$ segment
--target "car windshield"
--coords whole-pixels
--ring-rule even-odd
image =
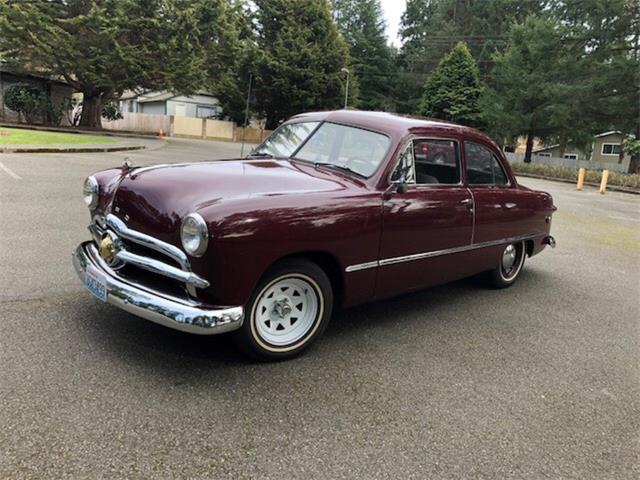
[[[286,124],[280,127],[266,140],[252,152],[250,156],[262,156],[267,155],[277,157],[290,157],[308,137],[313,130],[318,126],[319,122],[305,122],[301,123]]]
[[[333,167],[352,172],[363,177],[369,177],[374,173],[384,158],[390,145],[390,139],[386,135],[360,128],[325,122],[318,127],[318,122],[307,122],[284,125],[277,130],[251,154],[255,156],[266,155],[291,157],[293,155],[298,159],[329,167]]]

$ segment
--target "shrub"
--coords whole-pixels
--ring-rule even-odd
[[[515,163],[510,165],[515,173],[531,174],[560,179],[577,181],[578,173],[578,169],[564,166],[555,166],[536,164]],[[640,174],[631,174],[614,172],[610,171],[609,174],[608,184],[638,189],[640,188]],[[602,171],[590,170],[586,170],[585,177],[585,182],[599,184],[602,178]]]
[[[70,107],[71,101],[65,98],[58,102],[54,102],[48,94],[39,88],[30,84],[23,83],[11,85],[6,89],[5,96],[5,105],[12,110],[24,116],[27,123],[33,124],[39,116],[45,124],[60,125],[63,117]]]
[[[31,84],[22,83],[10,85],[5,92],[5,105],[10,109],[18,113],[23,115],[28,123],[34,123],[37,116],[43,112],[45,103],[48,98],[44,91]]]
[[[102,109],[102,117],[106,119],[111,121],[118,120],[123,118],[118,105],[116,102],[111,100],[104,105]]]

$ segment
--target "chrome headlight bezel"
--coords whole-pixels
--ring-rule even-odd
[[[93,210],[97,206],[99,198],[99,184],[94,176],[88,176],[85,180],[83,187],[83,199],[85,204],[89,209]]]
[[[180,235],[182,246],[186,253],[194,257],[200,257],[206,252],[209,237],[208,228],[206,223],[202,216],[196,213],[191,213],[183,219],[180,231]]]

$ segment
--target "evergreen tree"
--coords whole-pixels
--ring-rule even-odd
[[[379,0],[332,0],[335,19],[340,31],[348,44],[353,72],[358,81],[359,99],[357,106],[366,110],[385,109],[390,107],[390,81],[393,69],[392,50],[387,43],[382,9]]]
[[[546,139],[572,128],[579,130],[578,125],[582,119],[576,118],[570,120],[575,109],[574,102],[581,101],[578,91],[579,87],[572,73],[575,69],[575,59],[568,55],[565,43],[566,31],[555,19],[531,16],[522,24],[514,25],[511,34],[511,46],[503,53],[496,55],[493,73],[493,88],[489,90],[483,102],[485,114],[494,134],[503,138],[511,138],[521,135],[527,135],[527,147],[525,155],[525,162],[530,162],[534,138]]]
[[[349,66],[348,48],[332,18],[329,4],[324,0],[256,0],[257,42],[261,56],[256,65],[256,105],[266,118],[266,128],[275,128],[281,121],[294,114],[306,111],[339,107],[343,101],[344,75],[340,70]]]
[[[459,42],[450,53],[446,54],[438,66],[429,77],[424,87],[424,92],[420,108],[420,113],[427,116],[468,125],[479,126],[482,122],[479,101],[483,88],[479,78],[478,67],[469,50],[463,42]]]
[[[618,130],[627,135],[631,134],[640,139],[640,4],[635,0],[582,0],[581,2],[559,1],[554,4],[553,14],[566,26],[568,33],[565,42],[571,49],[571,55],[578,60],[574,65],[574,82],[579,86],[578,95],[580,101],[576,102],[572,114],[575,119],[590,119],[590,133],[598,133],[611,130]],[[635,172],[640,170],[640,157],[637,153],[633,158],[628,171]],[[574,130],[577,126],[572,122]]]
[[[448,52],[460,41],[465,42],[478,65],[481,80],[486,83],[492,82],[489,73],[493,65],[493,55],[502,51],[507,47],[509,30],[513,23],[522,21],[527,15],[544,9],[549,1],[543,0],[407,0],[406,9],[401,19],[400,34],[403,44],[398,58],[399,84],[396,88],[399,112],[416,113],[425,78],[435,69],[444,55]]]
[[[83,94],[83,109],[80,124],[89,127],[100,127],[102,107],[125,90],[139,88],[166,89],[185,94],[192,93],[206,84],[212,74],[220,81],[230,72],[229,65],[233,65],[237,32],[229,15],[230,3],[224,0],[70,0],[61,1],[33,0],[28,1],[0,0],[0,57],[17,70],[60,77]]]

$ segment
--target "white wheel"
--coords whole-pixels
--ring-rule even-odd
[[[256,358],[263,360],[282,359],[294,356],[308,347],[321,335],[329,320],[333,303],[333,293],[331,284],[325,272],[317,265],[304,259],[290,259],[282,262],[270,270],[258,286],[247,305],[245,319],[241,328],[234,333],[238,345],[246,352]]]
[[[262,289],[254,306],[252,317],[258,339],[264,343],[264,348],[293,346],[299,340],[307,335],[317,322],[318,317],[322,315],[323,303],[319,293],[320,288],[311,278],[301,275],[284,275],[274,280]]]

